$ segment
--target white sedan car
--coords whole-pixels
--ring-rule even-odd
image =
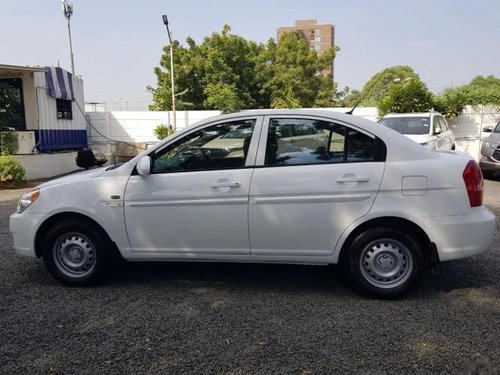
[[[495,228],[495,216],[482,204],[483,186],[482,176],[477,164],[466,154],[451,151],[440,153],[432,152],[394,131],[366,119],[325,111],[288,110],[244,112],[211,118],[175,134],[122,165],[82,172],[42,184],[20,199],[17,211],[10,217],[10,228],[14,238],[14,248],[19,254],[43,258],[48,270],[63,283],[74,285],[96,284],[107,278],[115,253],[130,261],[196,261],[285,263],[326,265],[338,263],[348,271],[359,288],[373,295],[389,298],[402,295],[413,287],[426,267],[433,263],[474,255],[485,251],[491,243]]]
[[[435,112],[429,112],[427,113],[392,113],[385,116],[378,121],[379,123],[403,134],[414,141],[431,150],[455,150],[455,138],[448,123],[442,114]]]

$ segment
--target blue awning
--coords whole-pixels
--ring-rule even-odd
[[[73,75],[67,71],[59,67],[47,67],[45,74],[47,86],[47,94],[55,98],[74,101],[75,100],[73,88]]]

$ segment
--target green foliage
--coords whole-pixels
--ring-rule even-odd
[[[280,97],[286,100],[286,96],[297,99],[302,107],[333,106],[334,87],[331,76],[320,75],[319,72],[331,67],[336,51],[332,48],[320,54],[310,49],[304,37],[298,32],[290,32],[282,35],[278,44],[268,43],[267,47],[269,60],[261,69],[267,70],[268,81],[264,83],[264,87],[273,98]]]
[[[390,89],[386,97],[385,97],[379,101],[378,106],[379,115],[383,116],[389,113],[426,112],[432,110],[434,103],[432,94],[424,83],[418,79],[410,79],[397,85],[393,85]]]
[[[461,115],[465,106],[467,103],[467,96],[463,90],[451,89],[447,89],[440,94],[434,97],[434,109],[439,112],[443,114],[446,118],[451,119],[455,118]]]
[[[361,98],[361,92],[355,89],[351,91],[351,89],[347,86],[342,90],[336,92],[334,100],[334,106],[339,107],[347,107],[351,108],[358,103]]]
[[[13,87],[6,83],[0,80],[0,127],[7,125],[11,117],[16,104],[17,100],[16,96],[18,95],[16,91]]]
[[[0,154],[5,155],[9,155],[14,154],[17,152],[18,148],[18,141],[17,134],[13,131],[1,131],[0,134]]]
[[[275,109],[280,109],[285,108],[289,109],[296,108],[300,108],[301,104],[299,98],[295,96],[295,95],[291,86],[290,86],[281,91],[277,91],[273,92],[271,99],[272,99],[271,103],[271,107]]]
[[[155,136],[160,140],[162,140],[175,133],[175,131],[171,125],[159,124],[161,125],[156,126],[156,127],[153,132],[154,132]]]
[[[317,73],[331,67],[335,54],[334,49],[319,54],[309,49],[307,42],[300,33],[284,34],[277,44],[272,38],[265,44],[249,41],[242,37],[231,33],[230,27],[226,25],[220,33],[214,33],[204,39],[199,46],[191,37],[186,40],[188,46],[182,46],[175,40],[174,45],[174,65],[176,100],[176,108],[180,110],[187,109],[217,109],[226,113],[246,109],[268,108],[273,104],[280,107],[293,105],[301,107],[328,106],[333,105],[334,88],[330,78]],[[152,93],[154,103],[150,106],[151,110],[171,110],[170,50],[166,45],[159,67],[155,68],[157,87],[148,86],[148,91]],[[180,99],[178,92],[184,93]]]
[[[447,89],[442,95],[453,95],[462,97],[464,101],[465,105],[495,105],[500,106],[500,78],[491,75],[486,77],[482,76],[477,76],[469,83],[459,87]]]
[[[362,105],[367,106],[376,106],[381,100],[387,96],[393,87],[399,87],[403,83],[411,80],[420,81],[420,78],[410,66],[394,66],[375,74],[364,86],[361,92],[361,97],[363,97]]]
[[[25,180],[25,170],[12,156],[8,155],[0,155],[0,186],[5,187],[17,187],[21,185]]]
[[[218,109],[224,113],[229,113],[236,112],[242,108],[243,108],[243,100],[238,94],[236,86],[234,84],[216,83],[208,83],[203,92],[207,95],[206,103],[209,107]]]

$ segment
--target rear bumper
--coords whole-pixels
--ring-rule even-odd
[[[427,218],[422,224],[431,241],[436,244],[438,255],[440,261],[445,261],[462,258],[479,254],[487,250],[492,242],[495,231],[495,215],[484,206],[473,208],[469,214],[463,215]]]

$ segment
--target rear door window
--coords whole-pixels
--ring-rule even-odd
[[[270,120],[265,159],[265,166],[282,166],[335,163],[375,161],[375,137],[367,135],[349,127],[329,122],[309,119],[274,119]]]

